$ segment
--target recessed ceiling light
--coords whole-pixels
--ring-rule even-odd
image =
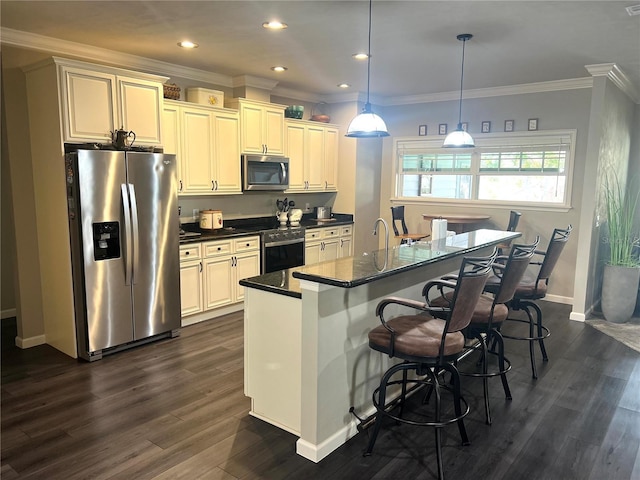
[[[199,45],[195,43],[187,40],[185,41],[178,42],[178,44],[177,45],[183,48],[191,49],[199,47],[197,46]]]
[[[337,85],[340,89],[341,88],[345,89],[350,87],[350,84],[345,83],[341,83]]]
[[[289,26],[287,24],[277,21],[272,21],[268,22],[265,22],[261,25],[265,28],[276,30],[280,30],[285,29]]]
[[[366,53],[362,53],[356,53],[352,55],[352,57],[358,60],[363,60],[368,58],[370,56]]]
[[[287,67],[281,66],[275,66],[270,68],[276,72],[283,72],[287,70]]]

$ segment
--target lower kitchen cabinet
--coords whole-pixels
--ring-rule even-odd
[[[203,312],[203,294],[201,249],[199,244],[180,245],[180,281],[181,303],[181,317]]]
[[[338,258],[347,257],[352,256],[353,252],[352,250],[353,236],[353,230],[351,225],[341,227],[340,232],[340,241],[338,253]]]
[[[215,241],[202,242],[196,245],[199,249],[200,257],[197,261],[190,259],[186,253],[189,247],[185,245],[180,247],[181,257],[181,279],[182,317],[212,310],[237,303],[242,301],[244,297],[244,288],[238,284],[239,280],[260,274],[260,245],[259,236],[251,236]],[[201,308],[197,309],[195,304],[199,300]]]
[[[204,309],[208,310],[242,301],[244,289],[237,283],[243,278],[259,275],[260,271],[260,243],[259,236],[251,236],[203,243],[204,255],[203,265],[204,281]]]
[[[305,265],[332,260],[351,255],[352,235],[352,226],[336,226],[334,227],[327,227],[308,229],[305,234]]]

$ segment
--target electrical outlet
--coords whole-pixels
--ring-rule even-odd
[[[310,211],[310,205],[311,204],[307,203],[305,205],[305,211],[308,211],[306,212]]]
[[[199,217],[200,211],[199,209],[193,209],[193,218],[196,222]]]

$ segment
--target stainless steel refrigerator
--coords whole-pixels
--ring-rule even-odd
[[[67,191],[71,245],[78,355],[89,361],[100,359],[105,354],[154,339],[158,335],[174,336],[180,333],[179,231],[176,159],[174,155],[140,152],[100,150],[80,150],[66,155]]]

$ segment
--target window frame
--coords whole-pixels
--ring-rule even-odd
[[[442,136],[402,137],[394,137],[392,156],[393,154],[392,196],[391,201],[406,204],[423,204],[427,203],[451,206],[460,206],[517,207],[523,209],[529,209],[555,211],[567,211],[572,208],[571,200],[572,196],[573,174],[575,158],[576,130],[554,130],[552,131],[525,131],[488,134],[478,135],[475,139],[476,146],[485,149],[494,147],[497,149],[508,146],[519,146],[546,145],[556,143],[566,143],[569,150],[565,160],[565,195],[562,203],[531,202],[527,201],[497,200],[481,200],[473,197],[477,197],[481,174],[480,169],[479,152],[476,148],[454,149],[442,149]],[[428,151],[438,150],[472,154],[471,168],[467,175],[471,175],[472,198],[466,199],[428,197],[407,197],[399,195],[402,184],[401,163],[399,148],[408,147],[412,150],[419,150],[422,145]],[[492,175],[512,175],[517,172],[493,172]],[[539,171],[540,176],[545,174]],[[461,175],[467,174],[460,171]]]

